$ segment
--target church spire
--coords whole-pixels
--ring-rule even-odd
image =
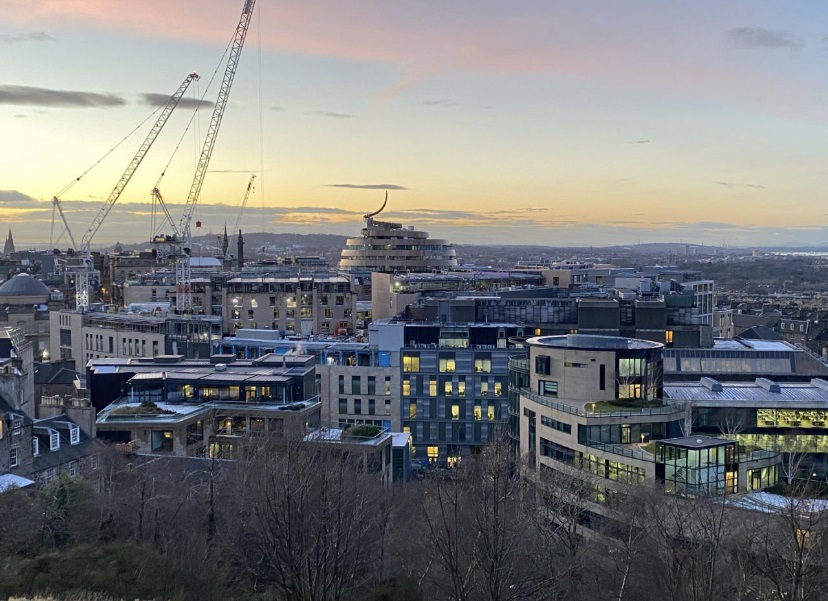
[[[15,252],[15,248],[12,233],[11,228],[9,228],[8,236],[5,242],[3,254],[7,256]]]
[[[223,257],[227,258],[227,254],[229,246],[229,240],[226,226],[225,222],[224,228],[224,232],[222,240],[222,251]]]

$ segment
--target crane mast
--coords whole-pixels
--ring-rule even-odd
[[[202,150],[178,229],[184,237],[186,243],[190,241],[190,222],[199,197],[227,103],[234,78],[249,26],[256,0],[245,0],[242,13],[236,29],[223,79],[218,94]]]
[[[256,174],[251,174],[251,176],[241,202],[239,212],[236,219],[232,232],[240,231],[240,225],[243,214],[250,195],[253,190],[253,184],[256,177]]]
[[[75,273],[76,309],[82,312],[88,309],[90,292],[89,287],[89,278],[92,266],[92,262],[90,254],[91,242],[97,232],[149,150],[192,81],[199,79],[199,75],[195,73],[190,73],[172,96],[168,100],[155,123],[107,199],[95,217],[82,239],[80,250],[83,254],[82,264]],[[65,220],[59,202],[54,202],[60,211],[61,217]]]
[[[202,150],[178,229],[182,236],[185,245],[189,245],[191,238],[190,223],[201,192],[204,180],[222,120],[255,5],[255,0],[245,0],[241,16],[237,25],[232,43],[228,60]],[[185,256],[176,262],[176,306],[178,311],[188,312],[192,306],[191,267],[189,257]]]

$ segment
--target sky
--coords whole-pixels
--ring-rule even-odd
[[[210,233],[233,227],[251,173],[258,177],[240,223],[244,231],[359,234],[363,215],[378,208],[389,191],[385,217],[458,243],[593,245],[671,242],[741,246],[827,244],[828,215],[828,4],[822,1],[548,0],[258,0],[195,216],[203,225],[193,233]],[[49,243],[53,196],[59,193],[75,239],[79,242],[157,118],[158,102],[172,95],[190,72],[199,74],[93,240],[93,245],[148,240],[153,232],[151,188],[158,182],[176,222],[182,213],[224,69],[222,58],[240,17],[244,0],[1,0],[0,11],[0,226],[10,226],[19,246]]]

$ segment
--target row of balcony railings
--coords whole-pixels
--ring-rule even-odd
[[[644,407],[637,409],[620,409],[616,411],[591,411],[579,406],[557,401],[553,398],[537,394],[526,388],[520,388],[510,387],[510,391],[518,394],[547,407],[566,413],[578,416],[596,418],[619,417],[629,417],[655,415],[674,415],[683,413],[687,410],[683,404],[668,404],[658,407]]]

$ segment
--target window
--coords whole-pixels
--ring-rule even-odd
[[[77,475],[78,468],[78,464],[77,460],[69,462],[69,463],[67,467],[67,472],[70,477],[73,477]]]
[[[439,446],[427,446],[427,456],[429,464],[436,464],[438,460],[439,456]]]
[[[376,376],[367,376],[367,394],[371,395],[376,394]]]
[[[419,354],[403,354],[403,372],[420,372],[420,358]]]
[[[351,381],[351,394],[361,394],[361,376],[352,376]]]
[[[465,378],[461,377],[458,381],[458,393],[457,391],[458,396],[465,396],[466,386]]]
[[[433,396],[431,397],[437,396],[437,381],[436,377],[432,376],[429,380],[429,396]]]
[[[567,434],[571,434],[571,425],[559,421],[545,416],[541,416],[541,421],[542,425],[550,428]]]
[[[599,390],[606,390],[606,367],[603,363],[599,367]]]
[[[416,418],[417,416],[417,405],[416,401],[410,401],[409,404],[409,410],[408,414],[409,418]]]
[[[460,409],[459,404],[455,403],[451,405],[451,419],[454,420],[459,420],[460,416]]]
[[[376,406],[375,399],[369,399],[368,402],[368,414],[371,415],[375,415],[376,413]]]
[[[391,377],[386,375],[385,380],[385,395],[387,396],[391,395]]]
[[[76,426],[70,426],[70,445],[77,445],[80,441],[80,429]]]
[[[15,436],[20,435],[22,431],[22,420],[20,419],[15,419],[12,424],[12,434]]]
[[[672,345],[673,341],[673,331],[669,330],[665,330],[665,344],[670,345]]]
[[[33,437],[33,456],[37,457],[38,455],[39,457],[39,440],[37,437]]]
[[[489,421],[492,421],[496,419],[496,407],[492,404],[490,404],[487,408],[487,417]]]
[[[9,463],[10,467],[18,467],[20,463],[19,462],[19,448],[16,446],[14,446],[9,449]]]
[[[404,376],[402,383],[402,396],[411,396],[411,382],[409,376]]]
[[[94,470],[98,469],[98,455],[94,455],[90,456],[90,469]]]
[[[339,408],[339,413],[342,414],[347,414],[348,410],[347,399],[343,398],[339,398],[338,402]]]
[[[354,413],[357,415],[361,415],[361,399],[354,399]]]
[[[345,376],[341,374],[338,378],[338,388],[339,394],[345,394]]]
[[[385,414],[387,415],[391,415],[391,403],[390,399],[385,399]]]
[[[59,433],[55,432],[51,432],[50,437],[50,451],[54,451],[58,450],[60,446]]]
[[[488,353],[484,354],[479,354],[475,356],[474,363],[474,371],[480,373],[490,373],[492,368],[491,363],[491,354]]]
[[[500,397],[498,396],[502,396],[503,387],[502,386],[502,382],[498,381],[494,383],[494,395]]]
[[[558,385],[557,381],[550,381],[540,380],[538,383],[539,395],[544,396],[549,396],[558,397]]]
[[[451,373],[455,372],[456,368],[456,363],[455,358],[452,354],[452,356],[441,356],[439,360],[439,371],[442,373]]]
[[[482,409],[480,404],[476,404],[473,410],[474,420],[480,421],[482,418]]]
[[[481,381],[480,388],[480,395],[483,396],[488,396],[489,388],[489,382],[487,381]]]
[[[535,373],[542,375],[549,375],[551,372],[551,358],[548,356],[536,356],[535,361]]]

